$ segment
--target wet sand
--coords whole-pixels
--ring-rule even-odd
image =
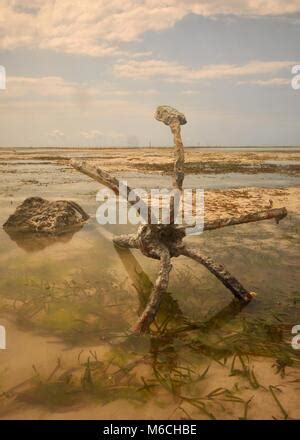
[[[139,171],[171,173],[173,161],[173,148],[156,148],[85,148],[45,149],[0,149],[0,159],[2,163],[6,162],[27,160],[65,163],[72,157],[93,161],[107,170],[115,172]],[[216,173],[241,172],[246,173],[269,172],[280,172],[299,176],[300,168],[300,150],[295,147],[272,151],[265,149],[255,150],[247,149],[242,150],[230,149],[185,148],[185,155],[186,173]]]
[[[182,257],[175,260],[170,286],[152,336],[132,338],[129,331],[149,294],[157,272],[157,263],[136,253],[118,253],[106,237],[105,231],[119,233],[133,230],[132,226],[100,227],[95,220],[95,212],[99,204],[94,200],[99,185],[69,167],[68,158],[76,156],[96,163],[133,183],[137,181],[150,188],[154,180],[160,186],[171,184],[168,167],[172,160],[171,149],[148,149],[116,149],[12,150],[0,151],[0,218],[1,224],[24,198],[37,195],[50,199],[68,198],[78,201],[91,216],[90,222],[79,232],[61,240],[38,242],[10,237],[2,230],[0,236],[1,248],[6,250],[0,254],[0,323],[7,329],[7,350],[0,350],[0,417],[4,419],[90,419],[136,418],[163,419],[239,419],[300,418],[299,394],[300,382],[300,353],[291,349],[291,329],[299,320],[299,219],[300,207],[298,171],[290,163],[299,161],[299,151],[208,151],[187,149],[187,160],[197,165],[198,171],[187,174],[187,185],[201,182],[202,176],[209,176],[205,198],[205,214],[207,219],[284,206],[289,210],[288,217],[277,225],[272,221],[227,228],[187,239],[224,264],[247,286],[258,293],[257,298],[241,311],[232,306],[229,292],[202,267]],[[282,162],[276,172],[263,171],[263,186],[245,186],[242,178],[259,176],[255,171],[266,161]],[[214,170],[198,174],[200,162],[216,163]],[[282,185],[278,186],[273,174],[280,175]],[[232,178],[238,174],[238,182]]]
[[[216,150],[193,148],[186,148],[186,171],[185,187],[205,188],[205,215],[209,218],[250,212],[283,205],[293,212],[299,212],[300,165],[300,149],[289,149],[271,152],[267,150],[255,151]],[[113,173],[120,179],[126,179],[131,186],[149,188],[159,186],[171,186],[171,179],[168,175],[172,173],[173,150],[169,148],[129,148],[77,149],[69,148],[67,149],[14,149],[0,150],[0,178],[2,182],[0,191],[5,191],[6,195],[16,197],[19,190],[26,192],[26,185],[41,187],[51,196],[51,186],[63,184],[67,196],[71,184],[75,190],[72,195],[76,197],[84,188],[92,191],[100,185],[70,167],[69,162],[70,158],[89,161],[95,165]],[[253,176],[249,181],[249,174]]]

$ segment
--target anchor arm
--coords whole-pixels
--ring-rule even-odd
[[[134,332],[144,332],[148,330],[155,317],[157,313],[162,300],[164,294],[168,286],[169,278],[169,274],[172,267],[171,263],[171,259],[169,251],[166,246],[160,244],[157,250],[160,256],[160,270],[148,303],[144,311],[140,317],[134,328]]]
[[[287,216],[287,211],[285,207],[279,208],[266,210],[247,214],[235,217],[221,218],[217,219],[213,221],[205,222],[204,226],[204,230],[212,230],[228,226],[231,226],[246,223],[261,221],[270,219],[274,218],[278,224],[280,220]]]
[[[241,283],[233,276],[221,265],[212,260],[211,258],[203,256],[197,249],[194,249],[187,246],[183,246],[180,251],[181,255],[189,257],[205,266],[208,270],[216,276],[233,294],[237,299],[246,303],[250,302],[255,294],[249,291],[241,285]]]
[[[139,245],[138,238],[136,234],[129,234],[125,235],[124,233],[124,235],[120,235],[116,236],[113,237],[113,243],[118,246],[124,248],[132,248],[139,249]]]

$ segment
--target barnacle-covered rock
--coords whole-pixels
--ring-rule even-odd
[[[24,200],[24,201],[8,219],[3,226],[5,230],[11,230],[25,233],[29,232],[31,233],[60,234],[82,226],[86,222],[89,217],[88,215],[76,202],[64,200],[54,201],[48,201],[40,197],[31,197]]]

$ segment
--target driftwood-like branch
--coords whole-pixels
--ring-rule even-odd
[[[193,226],[179,226],[174,224],[175,212],[175,197],[171,206],[170,224],[158,224],[151,214],[151,209],[130,187],[126,187],[126,194],[120,194],[120,182],[113,176],[99,168],[84,162],[72,160],[71,165],[76,169],[111,189],[115,194],[123,196],[133,206],[138,201],[141,208],[140,215],[147,213],[146,223],[138,228],[137,234],[122,235],[113,238],[114,244],[123,248],[139,249],[147,257],[160,260],[160,267],[159,274],[152,291],[149,302],[134,328],[135,331],[144,332],[148,330],[155,317],[161,303],[163,296],[167,289],[171,267],[171,258],[181,255],[191,258],[203,265],[223,283],[243,305],[248,303],[255,294],[249,291],[221,265],[216,263],[210,258],[204,256],[196,249],[191,248],[183,243],[183,239],[186,234],[186,229]],[[185,116],[172,107],[166,106],[159,106],[155,115],[156,119],[169,126],[174,137],[175,148],[174,157],[174,178],[173,185],[178,191],[180,199],[182,193],[182,188],[184,177],[184,150],[181,138],[181,125],[186,123]],[[288,214],[286,208],[277,208],[239,216],[208,221],[204,225],[204,230],[213,230],[223,227],[275,218],[277,223]],[[130,193],[133,198],[132,202],[128,197]]]
[[[237,299],[241,300],[246,303],[250,302],[254,295],[254,293],[249,291],[241,285],[239,281],[234,277],[221,265],[213,261],[211,258],[203,256],[197,249],[194,249],[187,246],[183,246],[180,251],[182,255],[186,256],[195,260],[203,265],[221,281],[233,294]]]
[[[139,247],[139,243],[138,238],[136,234],[127,234],[129,235],[124,235],[114,236],[113,240],[114,244],[120,247],[131,249],[129,248],[134,248],[138,249]]]
[[[155,118],[166,125],[170,126],[170,128],[174,138],[174,144],[175,148],[174,153],[174,175],[173,186],[181,191],[184,178],[184,149],[181,137],[181,127],[179,126],[186,124],[187,122],[184,114],[173,108],[169,106],[165,105],[158,107],[155,114]]]
[[[261,211],[246,214],[234,217],[218,218],[214,220],[204,222],[203,231],[219,229],[220,228],[242,224],[266,220],[275,219],[277,224],[281,220],[287,216],[287,211],[285,207],[277,208]],[[180,230],[184,230],[195,227],[196,225],[195,223],[191,225],[176,226],[176,229]]]
[[[175,197],[171,197],[170,204],[170,224],[174,224],[180,205],[180,200],[182,197],[182,188],[184,177],[184,149],[181,137],[181,128],[180,124],[177,119],[174,119],[170,126],[174,139],[174,166],[173,187],[178,190],[177,196],[178,200],[176,202]]]
[[[169,278],[169,274],[172,267],[171,262],[170,254],[166,246],[160,244],[156,250],[160,257],[160,268],[158,277],[155,283],[154,288],[151,294],[150,299],[145,309],[134,328],[134,331],[141,332],[146,332],[153,321],[159,308],[161,301],[166,290],[168,286]]]
[[[120,181],[114,176],[110,174],[98,167],[94,166],[89,163],[85,161],[79,161],[72,159],[70,163],[72,167],[102,184],[112,190],[116,195],[120,195]],[[129,204],[134,205],[139,202],[141,208],[140,210],[140,214],[144,219],[147,223],[151,221],[151,211],[142,199],[135,192],[132,188],[127,185],[125,188],[126,190],[126,194],[124,194],[126,200]],[[146,218],[143,217],[143,213],[146,213]],[[129,194],[132,196],[129,198]]]
[[[155,117],[158,121],[162,122],[166,125],[170,126],[171,131],[173,135],[174,141],[174,164],[173,187],[180,191],[179,200],[182,195],[182,189],[184,177],[184,148],[181,137],[181,126],[187,123],[186,119],[184,115],[173,108],[169,106],[159,106],[156,111]],[[174,224],[178,209],[180,205],[180,200],[176,202],[174,198],[171,198],[170,213],[170,224]]]
[[[176,121],[171,123],[170,127],[174,137],[174,175],[173,186],[181,191],[183,183],[184,177],[184,150],[182,141],[181,136],[181,128],[180,124]]]
[[[247,214],[235,217],[224,218],[220,218],[209,222],[205,222],[204,226],[204,230],[212,230],[228,226],[231,226],[246,223],[261,221],[269,219],[275,218],[277,223],[287,215],[287,211],[285,207],[279,208],[261,211]]]
[[[97,167],[92,165],[85,161],[78,161],[74,159],[71,159],[70,163],[72,167],[84,174],[88,175],[88,176],[97,181],[103,185],[109,188],[117,195],[119,195],[119,185],[120,183],[118,179],[112,175]],[[130,193],[131,188],[128,188]]]

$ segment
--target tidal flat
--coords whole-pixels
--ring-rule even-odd
[[[131,328],[144,307],[156,277],[158,264],[136,251],[121,250],[114,247],[109,237],[111,233],[127,233],[136,229],[131,225],[99,225],[94,217],[99,204],[95,196],[101,185],[69,167],[71,157],[90,161],[126,180],[132,186],[146,188],[171,186],[173,151],[169,148],[119,148],[0,149],[0,217],[1,225],[26,197],[39,196],[49,200],[75,200],[89,213],[90,219],[81,230],[58,237],[39,237],[8,234],[0,228],[0,324],[6,327],[7,350],[0,350],[0,419],[254,419],[300,419],[300,351],[292,348],[292,327],[300,324],[299,262],[300,170],[300,149],[212,149],[186,148],[186,187],[205,188],[205,217],[211,219],[282,206],[288,208],[288,216],[277,225],[274,221],[246,224],[207,232],[186,239],[223,264],[246,286],[258,295],[248,306],[242,307],[233,301],[230,292],[203,267],[183,257],[175,258],[169,288],[150,333],[142,336],[132,334]]]

